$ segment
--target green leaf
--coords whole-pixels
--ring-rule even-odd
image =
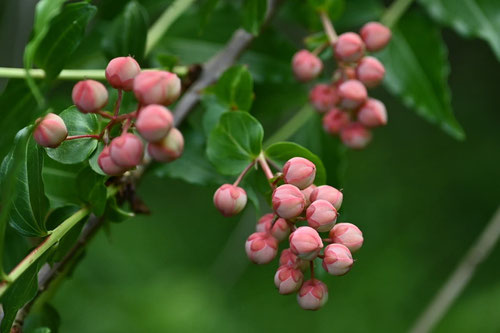
[[[496,55],[497,59],[500,60],[500,22],[499,18],[500,8],[500,2],[496,0],[465,0],[461,1],[447,0],[420,0],[420,3],[425,6],[432,17],[442,23],[454,29],[459,33],[465,36],[481,38],[488,42]]]
[[[42,178],[43,157],[44,153],[31,137],[31,127],[26,127],[20,131],[16,137],[14,148],[3,161],[0,170],[0,178],[3,180],[7,179],[7,176],[15,178],[16,184],[15,195],[11,198],[12,202],[11,209],[9,213],[9,222],[17,231],[26,236],[43,236],[46,234],[45,223],[44,223],[49,206],[49,202],[44,192],[44,186]],[[16,148],[18,144],[23,148],[21,154],[17,155]],[[20,158],[22,162],[19,168],[15,167]],[[17,168],[17,172],[12,174],[9,171],[13,168]]]
[[[116,201],[116,197],[111,197],[107,202],[107,203],[104,215],[103,215],[105,220],[117,223],[120,223],[125,221],[135,216],[134,212],[127,211],[118,206],[117,202]]]
[[[268,147],[265,152],[266,157],[281,167],[290,159],[294,157],[301,157],[305,158],[309,160],[316,165],[316,176],[314,184],[318,185],[322,185],[326,183],[326,171],[324,167],[323,163],[319,157],[311,152],[307,149],[295,143],[289,142],[278,142]]]
[[[92,138],[83,138],[74,140],[64,141],[58,148],[46,148],[47,154],[53,159],[64,164],[74,164],[79,163],[87,159],[97,147],[98,141]],[[94,114],[84,114],[78,111],[78,110],[75,106],[71,106],[59,115],[64,121],[68,130],[68,136],[93,134],[95,135],[99,133],[99,125],[97,116]]]
[[[254,35],[258,35],[262,24],[265,18],[267,7],[267,0],[244,0],[243,8],[243,12],[242,23],[243,28]]]
[[[219,2],[219,0],[205,0],[199,7],[199,11],[201,16],[200,23],[200,33],[203,33],[203,31],[210,19],[212,14],[216,7]]]
[[[207,154],[209,159],[220,173],[227,175],[235,175],[240,173],[249,164],[256,159],[262,150],[263,130],[261,124],[253,117],[245,112],[229,112],[222,115],[218,126],[211,132],[207,146]]]
[[[56,262],[62,260],[69,250],[75,243],[79,236],[84,225],[84,223],[79,223],[72,228],[71,228],[57,244],[54,249],[54,251],[50,258],[50,262]],[[50,213],[47,218],[47,229],[52,230],[58,226],[65,220],[79,210],[79,207],[74,205],[70,205],[68,206],[59,207],[51,212]]]
[[[332,16],[336,17],[344,10],[345,4],[344,0],[308,0],[309,3],[315,11],[324,11],[328,13]]]
[[[28,333],[57,333],[60,326],[61,320],[60,316],[55,308],[51,305],[45,302],[43,305],[35,307],[30,313],[26,319],[23,326],[23,332]]]
[[[122,13],[114,21],[111,29],[108,29],[105,36],[102,41],[102,48],[108,60],[121,56],[125,56],[132,55],[140,64],[144,57],[146,42],[146,38],[148,27],[148,14],[142,5],[135,1],[130,1],[125,7]]]
[[[465,135],[462,128],[455,118],[452,111],[450,92],[447,82],[449,71],[446,47],[441,37],[439,29],[428,19],[423,14],[413,12],[405,16],[393,30],[393,37],[386,49],[378,55],[386,67],[386,76],[385,83],[389,91],[401,98],[404,104],[415,109],[417,113],[431,122],[437,124],[449,134],[458,139],[464,139]]]
[[[99,165],[98,162],[98,158],[104,147],[104,143],[103,142],[99,142],[97,147],[89,160],[89,164],[92,169],[93,170],[98,174],[105,176],[107,176],[102,170]]]
[[[253,80],[246,66],[242,65],[235,65],[225,71],[218,81],[215,88],[215,93],[218,99],[229,106],[233,110],[249,111],[251,107],[253,99]]]
[[[201,104],[204,108],[203,119],[202,118],[204,132],[208,136],[211,132],[217,125],[221,116],[225,113],[231,111],[229,107],[221,103],[214,94],[206,93],[201,96]]]
[[[62,11],[52,19],[45,36],[39,43],[34,56],[35,63],[41,68],[45,70],[48,79],[52,79],[56,77],[64,67],[67,61],[70,60],[73,54],[83,39],[87,24],[94,15],[96,11],[96,7],[85,2],[78,2],[65,5]]]
[[[78,191],[81,201],[89,204],[91,208],[93,213],[97,216],[101,216],[104,212],[106,204],[107,193],[107,189],[104,183],[106,177],[103,176],[96,173],[88,166],[87,166],[78,173],[77,178],[77,183]]]
[[[79,172],[86,167],[85,163],[70,165],[63,164],[49,158],[44,160],[43,174],[42,172],[46,194],[50,201],[50,205],[52,209],[70,204],[81,205],[81,200],[78,191],[77,181]]]

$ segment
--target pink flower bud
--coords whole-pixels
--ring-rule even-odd
[[[347,126],[350,122],[350,118],[348,113],[341,110],[337,108],[332,108],[323,118],[323,127],[326,132],[330,134],[335,134],[339,133],[341,129]]]
[[[301,287],[303,280],[303,273],[298,269],[288,266],[280,266],[277,271],[275,275],[274,280],[276,286],[279,290],[279,294],[290,294],[297,291]]]
[[[391,38],[391,33],[390,29],[383,25],[377,22],[369,22],[364,25],[360,31],[360,34],[366,46],[369,51],[376,51],[380,50],[386,46],[389,42]]]
[[[319,232],[325,232],[330,230],[334,225],[337,219],[338,214],[337,211],[331,203],[325,200],[316,200],[307,208],[306,212],[306,216],[309,226],[315,229]]]
[[[303,211],[305,207],[305,199],[302,193],[296,186],[289,184],[284,184],[275,189],[272,195],[272,204],[273,208],[277,215],[285,219],[290,219],[299,216]]]
[[[235,215],[242,211],[245,207],[247,202],[247,196],[245,191],[243,188],[229,184],[224,184],[218,188],[214,195],[213,199],[215,207],[225,216],[228,217]]]
[[[362,233],[359,228],[354,225],[350,223],[340,223],[335,225],[331,231],[330,231],[329,235],[333,242],[345,245],[351,252],[357,251],[363,244],[363,237]]]
[[[142,161],[144,150],[143,144],[141,140],[136,136],[130,133],[126,133],[122,135],[113,139],[110,145],[110,156],[114,163],[121,167],[126,168],[132,168],[140,164]]]
[[[340,98],[340,104],[343,108],[350,109],[356,109],[366,101],[368,95],[365,87],[360,81],[356,80],[348,80],[339,85],[338,90],[338,94]]]
[[[296,78],[300,81],[303,82],[309,81],[317,77],[323,69],[323,65],[321,60],[317,56],[306,50],[299,50],[294,56],[292,60],[292,68]]]
[[[297,228],[290,236],[289,241],[291,250],[295,254],[300,258],[306,260],[312,260],[317,257],[320,251],[323,246],[323,243],[317,231],[310,227],[305,226]]]
[[[380,84],[383,79],[385,75],[385,69],[382,63],[377,59],[373,57],[367,56],[362,58],[356,69],[357,79],[362,82],[366,87],[374,87]]]
[[[323,267],[328,273],[332,275],[339,276],[346,274],[351,268],[353,264],[353,259],[351,253],[347,247],[341,244],[330,244],[325,248],[324,252]]]
[[[172,128],[164,138],[160,142],[152,143],[148,144],[148,152],[151,157],[157,161],[162,162],[171,162],[177,159],[182,155],[184,147],[184,139],[182,133],[176,128]]]
[[[311,194],[310,198],[312,202],[319,200],[326,200],[334,206],[336,210],[339,210],[341,206],[343,200],[343,196],[342,192],[331,186],[327,185],[323,185],[316,188]]]
[[[36,126],[33,135],[36,142],[40,145],[44,147],[56,148],[58,146],[67,138],[68,132],[65,124],[62,118],[54,113],[48,113],[43,119],[39,118],[36,122]]]
[[[372,138],[371,132],[369,130],[359,123],[353,123],[341,130],[341,139],[344,144],[348,147],[354,149],[361,149],[365,148]]]
[[[310,161],[304,158],[300,157],[294,157],[286,162],[283,168],[283,174],[285,183],[294,185],[302,190],[311,185],[314,181],[316,173],[316,166]]]
[[[316,84],[310,92],[309,98],[311,103],[316,110],[320,112],[326,112],[333,107],[339,102],[339,98],[337,90],[335,86],[331,86],[326,84]]]
[[[328,290],[326,285],[322,282],[316,279],[312,279],[304,282],[302,286],[297,294],[297,300],[301,308],[308,310],[317,310],[323,306],[327,302],[328,298]]]
[[[99,82],[92,80],[85,80],[83,81],[79,81],[74,87],[72,91],[72,98],[73,102],[79,110],[83,113],[92,113],[96,112],[100,110],[107,104],[108,98],[108,93],[104,85]]]
[[[126,171],[126,170],[127,169],[117,165],[112,159],[110,155],[110,151],[109,146],[105,146],[100,154],[99,153],[98,160],[98,164],[103,172],[107,174],[107,175],[114,176],[120,175]]]
[[[287,248],[289,249],[284,249],[281,253],[279,262],[280,266],[287,265],[291,267],[296,268],[301,270],[305,270],[309,268],[309,261],[303,260],[299,258],[293,253],[291,249]]]
[[[150,142],[157,142],[162,140],[172,128],[174,119],[172,113],[168,109],[161,105],[156,105],[149,105],[140,110],[140,112],[135,123],[137,130],[144,139]]]
[[[363,41],[359,35],[353,32],[348,32],[340,35],[334,47],[335,56],[338,60],[346,62],[354,62],[359,60],[363,56],[364,52],[364,45]]]
[[[270,232],[275,215],[273,213],[269,213],[267,214],[266,214],[259,219],[256,226],[256,231],[259,232]]]
[[[181,90],[181,83],[177,75],[166,71],[145,71],[138,74],[134,80],[133,88],[136,98],[144,105],[155,104],[168,105],[174,102],[179,97]]]
[[[387,112],[385,106],[381,101],[371,98],[369,98],[361,107],[357,114],[357,118],[360,123],[365,126],[370,127],[375,127],[385,125],[387,124]]]
[[[278,241],[273,237],[267,233],[262,233],[258,232],[250,235],[245,244],[245,248],[248,258],[253,262],[257,264],[266,264],[273,260],[277,253],[278,247]]]
[[[108,64],[105,71],[105,75],[107,80],[113,88],[120,89],[127,91],[131,91],[133,87],[134,78],[141,72],[141,68],[135,59],[129,56],[130,57],[118,57],[111,60]]]
[[[317,188],[317,186],[313,184],[308,187],[302,190],[301,191],[304,196],[306,203],[306,207],[310,205],[311,201],[310,202],[310,197],[311,193]]]
[[[287,238],[290,233],[290,227],[285,219],[281,218],[278,218],[275,222],[271,229],[271,235],[279,241],[282,241]]]

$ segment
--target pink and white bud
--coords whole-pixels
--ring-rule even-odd
[[[315,229],[319,232],[326,232],[332,229],[337,219],[338,213],[334,206],[329,202],[325,200],[316,200],[307,208],[306,213],[306,217],[309,226]]]
[[[37,120],[35,129],[33,133],[34,139],[38,144],[44,147],[56,148],[67,138],[68,132],[65,123],[61,117],[53,113],[49,113],[45,116]]]
[[[279,290],[279,294],[290,294],[297,291],[301,286],[303,282],[303,274],[301,270],[293,268],[293,267],[285,265],[286,266],[280,266],[277,271],[274,278],[275,285]]]
[[[102,171],[108,175],[113,176],[121,175],[122,174],[126,171],[126,170],[127,169],[117,165],[112,159],[110,155],[110,151],[109,146],[105,146],[100,154],[99,153],[98,160],[98,164]]]
[[[380,101],[376,99],[369,98],[361,107],[357,114],[357,118],[360,123],[365,126],[369,127],[373,127],[382,126],[387,124],[387,112],[384,104]]]
[[[338,94],[340,98],[340,106],[347,109],[356,109],[365,102],[368,96],[366,88],[360,81],[356,80],[348,80],[339,85],[338,90]]]
[[[306,310],[318,310],[327,302],[328,298],[328,289],[326,285],[322,282],[316,279],[312,279],[304,282],[302,286],[297,294],[297,300],[300,307]]]
[[[314,228],[303,226],[298,228],[291,234],[289,238],[290,248],[294,254],[295,254],[301,259],[308,260],[312,260],[317,257],[317,256],[323,247],[323,243],[318,233]]]
[[[245,191],[243,188],[229,184],[224,184],[218,188],[214,195],[213,200],[215,206],[224,216],[229,217],[237,214],[242,211],[245,207],[247,202],[247,196]]]
[[[331,186],[327,185],[323,185],[316,188],[311,194],[310,198],[312,202],[319,200],[326,200],[334,206],[336,210],[339,210],[342,204],[343,198],[343,193],[337,189]]]
[[[310,197],[311,193],[317,188],[317,186],[313,184],[302,190],[301,191],[304,196],[306,204],[306,207],[309,206],[311,202]]]
[[[348,113],[341,110],[337,108],[332,108],[323,118],[323,127],[326,132],[330,134],[338,134],[342,128],[346,127],[350,122],[350,118]]]
[[[311,185],[314,181],[316,173],[316,166],[310,161],[304,158],[300,157],[294,157],[286,162],[283,168],[283,175],[285,183],[294,185],[300,189],[304,189]]]
[[[305,207],[305,199],[302,193],[296,186],[289,184],[285,184],[280,186],[275,189],[272,195],[272,203],[273,209],[277,215],[285,219],[291,219],[300,215],[303,211]]]
[[[282,241],[287,238],[290,233],[290,227],[285,219],[281,218],[278,218],[275,222],[271,229],[271,235],[279,241]]]
[[[359,123],[351,123],[350,125],[341,130],[340,136],[343,144],[350,148],[355,149],[362,149],[366,147],[372,138],[371,132],[365,127]]]
[[[121,89],[125,91],[131,91],[133,87],[134,78],[141,72],[141,68],[135,59],[129,56],[127,57],[118,57],[111,60],[108,64],[105,71],[105,75],[107,80],[113,88],[117,89]]]
[[[259,232],[270,232],[275,215],[273,213],[269,213],[267,214],[266,214],[259,219],[256,225],[256,231]]]
[[[176,128],[172,128],[165,137],[161,141],[153,143],[148,143],[148,154],[155,160],[161,162],[171,162],[177,159],[182,155],[184,147],[184,139],[182,133]]]
[[[121,167],[126,168],[132,168],[138,165],[142,162],[144,151],[144,147],[142,142],[137,136],[130,133],[126,133],[112,140],[110,146],[110,156],[114,163]]]
[[[273,260],[277,254],[278,246],[278,241],[268,233],[262,233],[258,232],[250,235],[245,244],[245,248],[248,258],[253,262],[257,264],[266,264]]]
[[[354,262],[350,251],[347,247],[341,244],[330,244],[325,248],[324,252],[323,267],[328,273],[332,275],[339,276],[346,274],[351,268]]]
[[[362,82],[365,86],[370,88],[379,85],[382,81],[385,75],[385,69],[383,65],[379,60],[371,56],[367,56],[362,58],[360,62],[356,68],[357,79]]]
[[[339,60],[345,62],[355,62],[359,60],[364,54],[364,49],[365,47],[363,41],[359,35],[353,32],[346,32],[339,36],[334,48],[335,57]]]
[[[366,46],[367,50],[372,51],[377,51],[383,49],[389,42],[391,38],[391,33],[390,29],[383,25],[377,22],[369,22],[364,25],[360,31],[361,38],[362,38]]]
[[[339,98],[337,90],[335,86],[324,84],[316,84],[310,92],[309,97],[311,103],[315,109],[319,112],[326,112],[335,106],[339,102]]]
[[[166,105],[167,106],[174,102],[179,97],[181,90],[181,82],[177,75],[166,71],[143,71],[134,79],[133,90],[136,97],[143,105],[156,104]]]
[[[352,252],[357,251],[363,244],[363,237],[362,233],[358,227],[353,224],[349,223],[339,223],[333,227],[329,234],[329,238],[330,237],[334,243],[338,243],[344,245]]]
[[[144,139],[150,142],[156,142],[160,141],[167,136],[168,132],[172,129],[174,120],[172,113],[168,109],[161,105],[152,104],[147,106],[140,110],[140,112],[135,123],[137,130]]]
[[[307,50],[299,50],[294,56],[292,60],[292,68],[295,76],[298,80],[302,82],[306,82],[311,80],[315,78],[319,75],[323,68],[323,64],[321,60],[315,55]]]
[[[83,113],[94,113],[100,110],[107,104],[108,100],[108,92],[103,84],[99,82],[92,80],[83,80],[85,81],[80,81],[73,87],[72,94],[72,98],[73,102],[79,110]]]
[[[284,249],[281,253],[279,261],[280,266],[287,265],[301,270],[305,270],[309,268],[309,261],[303,260],[299,258],[294,254],[290,248],[286,249]]]

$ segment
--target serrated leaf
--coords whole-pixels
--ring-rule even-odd
[[[243,8],[243,12],[242,23],[243,28],[254,35],[258,35],[261,26],[264,21],[266,13],[267,7],[267,0],[244,0]]]
[[[224,72],[218,81],[215,88],[215,93],[218,99],[223,103],[227,104],[232,110],[249,111],[251,107],[253,99],[253,79],[246,66],[242,65],[235,65]]]

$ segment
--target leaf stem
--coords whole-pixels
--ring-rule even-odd
[[[394,26],[403,15],[409,7],[412,4],[413,0],[395,0],[382,16],[380,22],[390,28],[394,27]]]
[[[69,136],[64,140],[70,140],[86,138],[93,138],[99,140],[100,138],[100,136],[98,135],[78,135],[74,136]]]
[[[321,11],[320,13],[320,17],[323,27],[328,38],[331,44],[335,44],[337,42],[338,36],[329,18],[327,13],[325,11]]]
[[[272,180],[274,177],[274,175],[269,166],[263,153],[261,152],[257,159],[258,162],[266,176],[266,177],[268,180]]]
[[[313,116],[314,112],[309,104],[306,104],[287,122],[276,132],[268,139],[265,141],[264,146],[266,147],[274,143],[285,140],[291,137]]]
[[[238,186],[241,181],[243,178],[254,165],[255,165],[256,161],[254,161],[250,163],[241,173],[233,184],[234,186]]]

